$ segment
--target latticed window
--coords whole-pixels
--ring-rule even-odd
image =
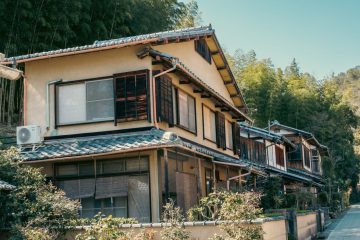
[[[136,72],[120,74],[115,76],[115,83],[116,115],[116,121],[121,122],[137,120],[144,120],[149,119],[148,112],[148,75],[147,71],[139,71],[141,72]]]
[[[210,50],[207,45],[206,41],[204,39],[200,39],[195,41],[195,49],[205,60],[211,64],[211,54]]]

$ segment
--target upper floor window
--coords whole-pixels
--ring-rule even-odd
[[[176,115],[177,121],[177,125],[186,129],[194,133],[196,133],[196,117],[195,102],[195,98],[194,98],[183,91],[179,89],[176,89],[175,93],[176,93],[177,108]]]
[[[282,166],[282,167],[286,166],[284,164],[284,153],[282,148],[278,146],[275,146],[276,160],[276,164]]]
[[[304,162],[306,167],[310,168],[310,152],[308,148],[304,146]]]
[[[200,39],[195,41],[195,50],[207,61],[211,64],[211,54],[210,50],[207,45],[206,41],[204,39]]]
[[[148,107],[148,75],[146,71],[140,71],[142,72],[137,72],[121,74],[116,76],[115,82],[116,114],[116,118],[117,122],[122,122],[136,120],[144,120],[149,119],[148,112],[149,114]]]
[[[113,82],[113,79],[102,79],[104,80],[89,81],[85,81],[78,83],[74,83],[62,84],[57,86],[57,124],[60,125],[73,124],[85,122],[91,122],[111,120],[114,118]]]
[[[233,150],[233,124],[229,121],[225,121],[226,137],[226,148],[232,150]]]
[[[203,126],[204,138],[211,141],[216,142],[216,116],[214,111],[203,105]]]

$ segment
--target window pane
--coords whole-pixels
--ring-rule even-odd
[[[232,126],[231,122],[227,121],[225,122],[226,134],[226,147],[230,149],[233,149],[233,141],[232,130]]]
[[[188,104],[189,124],[189,130],[193,132],[196,132],[196,125],[195,108],[195,99],[189,96],[188,97]]]
[[[66,124],[73,123],[82,122],[86,121],[86,103],[85,84],[81,83],[82,84],[75,84],[59,86],[58,89],[58,124]]]
[[[57,176],[78,176],[78,170],[77,165],[73,164],[75,165],[63,165],[57,166]]]
[[[127,159],[126,162],[126,171],[130,171],[128,172],[135,171],[139,171],[139,159],[137,158],[133,158],[135,159]]]
[[[189,127],[188,102],[188,98],[187,94],[179,90],[178,92],[179,108],[179,124],[187,128]]]
[[[116,81],[116,97],[119,98],[125,98],[126,94],[126,78],[124,77],[120,78],[117,78]]]
[[[86,89],[87,101],[92,101],[108,99],[113,99],[113,80],[109,79],[105,80],[93,81],[86,82]]]
[[[91,163],[87,163],[83,164],[79,164],[79,174],[80,176],[93,175],[94,173],[94,165]]]
[[[211,136],[211,140],[216,141],[216,122],[215,113],[211,111],[210,112],[210,126]]]
[[[213,112],[208,108],[204,106],[203,108],[204,120],[203,118],[204,124],[204,130],[203,128],[205,138],[206,138],[212,141],[216,141],[216,132],[215,117],[215,113]]]
[[[115,173],[124,172],[124,161],[122,160],[118,160],[114,161],[106,161],[99,163],[101,164],[101,168],[99,172],[102,174],[106,174]]]
[[[113,119],[114,113],[114,103],[113,99],[108,99],[110,100],[103,100],[97,101],[87,102],[87,120],[90,121]]]

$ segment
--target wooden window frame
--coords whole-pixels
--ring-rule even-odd
[[[195,51],[205,60],[211,65],[212,63],[212,59],[211,52],[207,44],[205,39],[200,39],[198,40],[194,40]],[[204,48],[204,51],[201,51],[201,48]],[[204,46],[201,46],[202,45]]]
[[[215,140],[208,139],[205,135],[205,128],[204,119],[205,121],[204,116],[204,107],[208,108],[210,111],[214,113],[215,117],[216,120],[216,117],[216,112],[206,105],[207,104],[202,103],[202,118],[203,134],[203,139],[211,142],[215,144],[217,144],[216,140],[216,136],[215,135]],[[214,129],[216,126],[216,121],[215,122]],[[216,134],[217,136],[217,133]]]
[[[175,102],[173,103],[176,111],[176,121],[174,121],[174,125],[179,128],[195,135],[196,137],[197,135],[197,110],[196,106],[197,106],[196,98],[192,95],[185,91],[175,86],[173,86],[173,87],[175,91]],[[195,131],[190,130],[189,128],[180,124],[179,109],[180,111],[179,102],[179,96],[178,92],[179,90],[186,94],[189,98],[190,97],[194,99],[194,109]],[[175,116],[173,116],[174,117],[175,119]]]
[[[226,119],[225,120],[225,132],[226,130],[226,124],[229,123],[230,125],[230,131],[232,132],[231,139],[228,139],[229,137],[227,133],[226,135],[226,149],[229,150],[233,151],[234,147],[234,141],[233,137],[234,139],[233,132],[233,122]],[[227,146],[228,142],[228,140],[232,141],[231,142],[232,148],[230,148]]]
[[[54,84],[54,118],[55,130],[57,127],[68,126],[74,126],[78,125],[89,124],[107,122],[113,122],[115,118],[115,116],[114,115],[114,119],[94,120],[85,121],[70,123],[59,123],[59,104],[60,104],[58,91],[59,87],[64,86],[80,84],[85,84],[86,82],[97,81],[105,80],[109,80],[113,79],[113,76],[104,76],[102,77],[92,78],[76,80],[63,82],[59,82]],[[115,105],[114,108],[115,110]]]
[[[151,116],[150,95],[150,89],[149,85],[150,77],[150,72],[147,68],[143,70],[133,71],[121,73],[117,73],[113,75],[114,93],[114,124],[116,127],[118,123],[130,122],[137,121],[146,121],[151,122]],[[116,81],[117,79],[122,77],[131,76],[142,75],[143,73],[146,77],[146,95],[147,113],[147,117],[144,119],[138,119],[137,113],[135,119],[131,119],[123,121],[118,121],[117,112],[117,103],[116,90],[117,92],[116,85]]]
[[[276,160],[275,158],[276,165],[278,165],[282,167],[286,167],[285,166],[284,149],[276,145],[275,146],[275,154]]]

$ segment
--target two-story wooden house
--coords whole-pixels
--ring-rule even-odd
[[[298,175],[311,180],[306,186],[320,186],[323,184],[322,171],[322,157],[329,155],[328,149],[325,145],[320,144],[313,134],[305,131],[280,124],[278,121],[274,121],[269,127],[271,132],[281,135],[292,141],[296,145],[296,149],[287,149],[287,171]],[[294,187],[295,185],[289,182],[287,188],[290,189]]]
[[[142,222],[159,221],[163,203],[171,197],[186,211],[214,188],[230,184],[231,188],[238,188],[243,183],[235,177],[244,174],[264,174],[260,168],[250,167],[248,163],[239,160],[240,144],[240,128],[236,121],[251,121],[246,114],[247,108],[240,90],[231,72],[213,29],[207,26],[95,42],[90,45],[7,58],[3,64],[24,64],[25,71],[24,84],[24,126],[40,126],[42,141],[20,145],[22,160],[36,167],[42,167],[47,176],[71,198],[80,200],[82,217],[91,217],[99,211],[118,217],[133,217]],[[27,134],[24,129],[22,138],[27,139]]]

